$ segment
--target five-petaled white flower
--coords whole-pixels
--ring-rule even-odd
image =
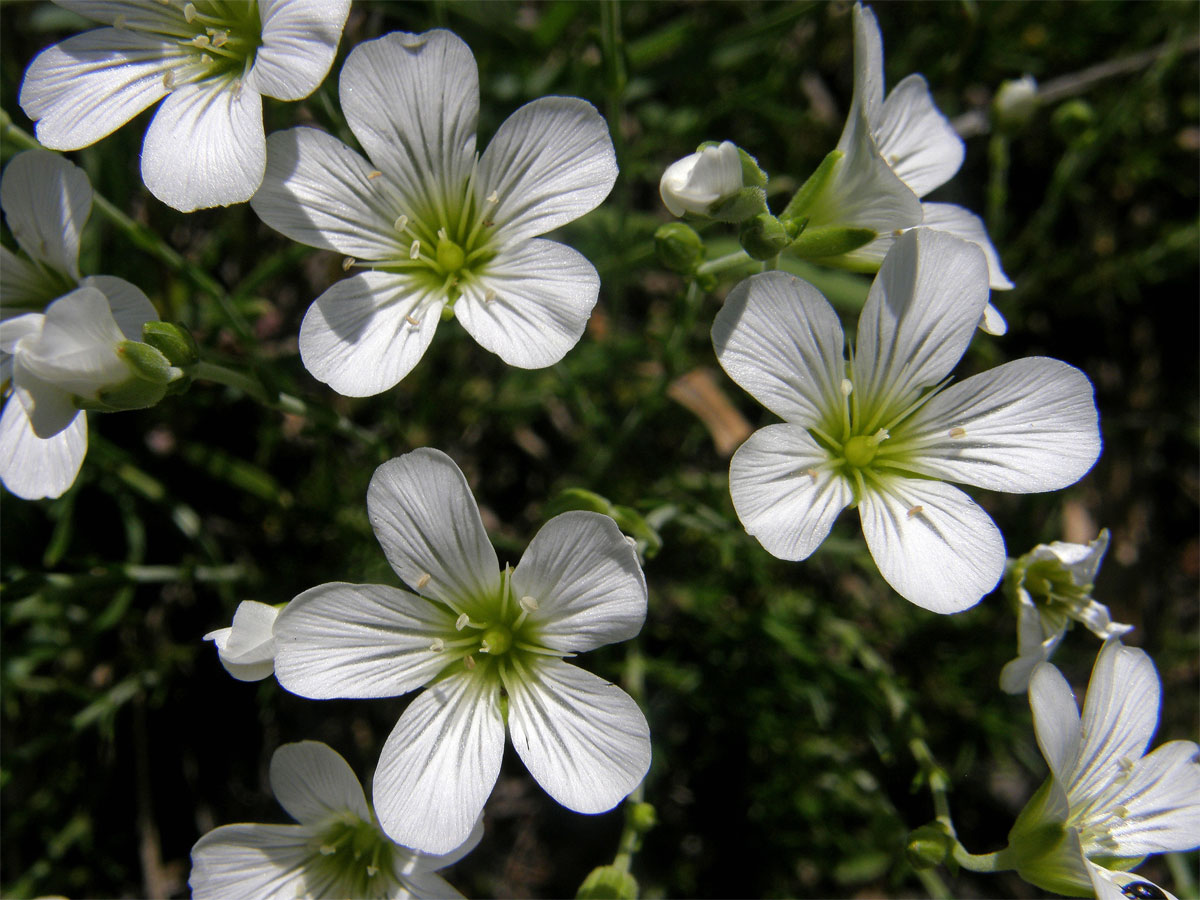
[[[1157,728],[1162,688],[1152,661],[1142,650],[1107,641],[1097,659],[1084,700],[1082,720],[1068,681],[1050,663],[1039,663],[1031,678],[1029,692],[1037,740],[1052,773],[1019,816],[1009,836],[1009,846],[1003,853],[1026,881],[1048,890],[1076,896],[1092,891],[1103,900],[1143,900],[1167,895],[1158,888],[1127,872],[1149,854],[1190,850],[1200,846],[1200,745],[1177,739],[1145,753]]]
[[[418,35],[397,32],[358,45],[348,57],[340,75],[340,98],[347,122],[370,160],[326,133],[305,126],[270,135],[266,176],[251,204],[264,222],[296,241],[341,253],[369,269],[333,285],[312,304],[300,328],[300,354],[310,373],[344,395],[369,396],[393,387],[414,367],[430,343],[440,318],[449,309],[476,341],[511,365],[535,369],[556,363],[579,341],[599,293],[596,269],[575,249],[537,237],[592,210],[608,195],[618,172],[606,122],[589,103],[576,98],[546,97],[525,104],[502,124],[486,150],[477,157],[475,132],[479,98],[477,66],[468,47],[451,32],[436,30]]]
[[[248,201],[261,182],[266,158],[261,95],[293,101],[309,96],[324,79],[332,63],[349,9],[349,0],[56,0],[60,5],[107,26],[79,34],[42,51],[28,67],[19,97],[20,106],[36,124],[36,134],[43,146],[71,151],[93,144],[165,96],[146,133],[141,156],[142,181],[158,199],[181,212]]]
[[[1109,541],[1109,532],[1105,528],[1096,539],[1085,545],[1058,541],[1045,545],[1039,545],[1015,561],[1006,576],[1006,591],[1011,591],[1018,615],[1018,657],[1005,665],[1000,675],[1000,685],[1007,693],[1022,693],[1027,689],[1030,675],[1037,664],[1049,659],[1074,621],[1079,621],[1098,637],[1105,640],[1126,635],[1134,626],[1113,622],[1108,608],[1091,597],[1093,583]]]
[[[334,583],[311,588],[290,602],[275,621],[276,676],[285,689],[313,699],[391,697],[426,686],[407,708],[385,744],[374,779],[374,805],[385,831],[398,842],[432,853],[445,852],[464,841],[499,776],[506,726],[516,751],[540,785],[561,804],[580,813],[600,813],[613,807],[640,783],[650,763],[649,726],[635,702],[617,686],[564,661],[563,657],[636,636],[646,614],[646,585],[634,549],[609,516],[575,510],[552,518],[535,536],[515,569],[500,569],[464,475],[447,455],[432,449],[419,449],[379,466],[367,491],[369,519],[392,567],[416,593],[382,585]]]
[[[10,491],[26,500],[60,496],[73,484],[87,450],[87,421],[75,398],[97,400],[101,392],[126,382],[133,374],[116,349],[124,340],[141,341],[143,324],[158,317],[146,294],[129,282],[112,276],[81,277],[78,262],[81,231],[91,209],[93,192],[84,172],[55,153],[37,150],[15,155],[0,178],[0,205],[23,256],[0,246],[0,389],[10,384],[13,388],[0,419],[0,479]]]
[[[462,897],[437,871],[466,856],[482,838],[482,824],[477,821],[461,844],[442,857],[417,852],[393,842],[379,827],[356,776],[342,756],[322,742],[304,741],[280,746],[272,757],[269,774],[272,790],[279,803],[299,825],[239,824],[220,826],[199,839],[191,851],[192,869],[189,881],[195,900],[225,900],[236,897],[278,900],[317,898],[369,900]]]
[[[880,269],[859,320],[857,338],[848,364],[843,356],[844,334],[836,312],[811,284],[778,271],[752,276],[732,289],[711,330],[717,357],[729,376],[786,422],[761,428],[733,455],[730,471],[730,493],[741,523],[777,558],[803,560],[823,542],[841,509],[857,505],[868,546],[886,580],[910,602],[940,613],[957,612],[974,604],[997,584],[1005,564],[1004,542],[994,522],[973,500],[941,479],[1015,493],[1056,490],[1082,478],[1099,455],[1100,437],[1091,384],[1082,372],[1062,362],[1038,357],[1013,361],[946,388],[946,376],[966,350],[988,296],[986,261],[975,245],[938,231],[918,228],[899,237]]]
[[[987,259],[990,287],[1001,290],[1012,288],[981,219],[960,206],[918,200],[955,176],[964,159],[964,143],[934,103],[925,79],[917,73],[904,78],[885,99],[881,32],[871,9],[854,5],[854,92],[852,106],[837,148],[842,153],[823,189],[804,213],[809,216],[808,229],[839,225],[869,227],[879,235],[876,239],[840,257],[839,263],[869,271],[877,269],[899,232],[919,225],[951,233],[979,246]],[[1007,326],[997,310],[987,302],[980,327],[992,334],[1003,334]]]
[[[242,601],[235,612],[231,626],[215,630],[205,635],[203,639],[213,641],[218,651],[220,663],[235,679],[243,681],[257,681],[270,677],[274,671],[275,644],[273,634],[273,628],[280,609],[257,601]]]

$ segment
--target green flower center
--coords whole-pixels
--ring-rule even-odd
[[[335,885],[335,892],[342,896],[372,898],[390,896],[396,883],[393,870],[394,844],[386,838],[377,826],[348,812],[331,822],[313,841],[313,853],[307,867],[314,879]]]
[[[192,50],[195,58],[203,65],[204,77],[227,75],[243,79],[252,67],[261,43],[261,22],[257,0],[193,0],[183,6],[185,34],[175,36],[179,43]]]
[[[843,457],[848,464],[857,468],[867,467],[875,457],[878,449],[878,441],[863,435],[857,435],[847,440],[842,449]]]

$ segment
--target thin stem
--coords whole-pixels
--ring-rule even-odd
[[[620,871],[629,872],[632,865],[633,857],[641,847],[641,833],[635,821],[634,812],[638,804],[643,802],[644,782],[639,784],[626,800],[624,826],[618,842],[618,848],[612,865]],[[645,660],[635,638],[628,643],[622,681],[624,689],[640,706],[644,696]]]
[[[619,0],[606,0],[600,4],[601,49],[605,67],[606,95],[606,112],[618,166],[624,170],[626,158],[626,143],[622,126],[624,119],[624,96],[627,80],[625,53],[621,28],[621,12]],[[612,311],[617,318],[622,311],[626,280],[628,248],[627,236],[630,232],[627,223],[632,204],[629,178],[617,179],[610,200],[610,206],[615,214],[614,229],[610,236],[616,244],[616,257],[619,262],[607,274],[606,291]]]
[[[747,264],[755,264],[756,261],[743,250],[739,250],[707,262],[697,267],[696,274],[700,275],[715,274]]]
[[[965,850],[961,844],[956,843],[952,853],[954,861],[963,868],[976,872],[994,872],[1010,870],[1014,868],[1009,859],[1008,848],[988,854],[974,855]]]

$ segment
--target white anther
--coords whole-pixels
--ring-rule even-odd
[[[430,581],[432,577],[430,573],[422,573],[415,585],[418,590],[423,589]]]
[[[212,35],[212,43],[214,47],[220,47],[228,42],[228,33],[222,30],[216,30]]]
[[[409,256],[411,260],[416,260],[420,254],[420,240],[413,240],[412,244],[410,245]]]
[[[342,263],[342,267],[344,271],[347,271],[356,264],[357,260],[352,257],[346,257]]]
[[[811,480],[814,484],[818,481],[819,475],[818,471],[813,468],[805,470],[805,474],[809,476]]]
[[[848,379],[843,378],[841,382],[840,389],[844,396],[849,397],[853,390],[853,383]]]
[[[897,229],[893,231],[893,236],[899,238],[904,234],[904,229]]]
[[[456,631],[462,631],[469,623],[469,616],[465,613],[461,613],[457,619],[455,625]]]
[[[439,241],[448,241],[448,234],[444,226],[438,229],[437,234]]]
[[[206,35],[197,35],[190,43],[194,46],[200,48],[207,48],[211,43],[210,38]]]
[[[241,79],[235,79],[232,83],[232,95],[235,100],[239,98],[242,92],[243,87],[243,83]]]
[[[498,193],[494,189],[494,191],[490,193],[486,199],[489,204],[497,204],[499,201]]]
[[[402,232],[406,229],[408,221],[408,216],[401,214],[403,215],[398,216],[394,222],[394,227],[398,232]]]
[[[957,426],[950,429],[949,434],[951,438],[957,439],[965,437],[967,433],[964,427]]]
[[[435,638],[429,648],[432,652],[438,653],[443,652],[445,645],[444,640],[440,638]]]
[[[420,324],[420,319],[408,313],[405,317],[406,322],[415,327]]]
[[[907,511],[907,517],[912,518],[917,515],[923,512],[923,505],[915,505]]]
[[[480,653],[491,653],[491,648],[487,641],[481,641],[480,648]]]
[[[320,853],[327,856],[335,854],[337,848],[331,845],[327,844],[323,844],[320,848]]]
[[[468,670],[472,670],[476,667],[476,662],[473,656],[467,655],[469,656],[464,657],[464,661],[465,665]]]
[[[196,8],[194,4],[189,2],[184,7],[184,15],[186,22],[190,24],[193,23],[196,18],[197,14]]]
[[[496,291],[490,288],[485,291],[484,301],[489,303],[495,301],[497,297]]]
[[[518,604],[527,612],[532,612],[538,609],[539,605],[534,597],[526,595],[521,597]]]
[[[876,444],[888,439],[890,437],[890,433],[885,428],[880,428],[872,437],[872,439]]]
[[[368,180],[373,180],[382,176],[382,172],[378,170],[374,170],[367,174]]]
[[[164,73],[162,81],[164,88],[169,91],[173,90],[175,85],[175,73],[171,70]]]
[[[366,868],[367,873],[369,878],[373,878],[379,871],[378,867],[374,865],[369,864]]]
[[[1135,765],[1134,761],[1128,757],[1122,757],[1118,759],[1118,763],[1123,772],[1127,774],[1131,772]]]
[[[213,64],[213,58],[209,54],[205,53],[201,55],[201,61],[205,66]]]

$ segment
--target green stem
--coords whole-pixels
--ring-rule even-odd
[[[630,872],[634,855],[640,850],[642,833],[637,827],[634,818],[634,809],[644,800],[644,782],[639,784],[625,801],[625,819],[623,829],[618,842],[618,848],[612,866],[624,872]],[[645,670],[645,659],[635,638],[628,643],[622,681],[624,689],[640,706],[644,698]]]
[[[716,274],[748,264],[756,264],[758,263],[743,250],[739,250],[702,264],[696,270],[696,275]]]
[[[626,157],[626,143],[622,127],[624,116],[624,94],[627,82],[624,47],[621,26],[620,0],[605,0],[600,6],[601,49],[605,67],[606,93],[605,109],[619,169],[624,170]],[[614,230],[611,236],[616,246],[616,258],[620,262],[606,273],[606,288],[609,304],[615,316],[619,317],[622,310],[628,270],[628,237],[630,230],[627,225],[632,204],[629,178],[618,178],[610,198],[610,206],[615,212]]]
[[[1008,848],[988,854],[974,855],[965,850],[961,844],[956,843],[953,852],[953,858],[958,865],[970,871],[977,872],[996,872],[1010,870],[1014,868],[1009,859]]]

